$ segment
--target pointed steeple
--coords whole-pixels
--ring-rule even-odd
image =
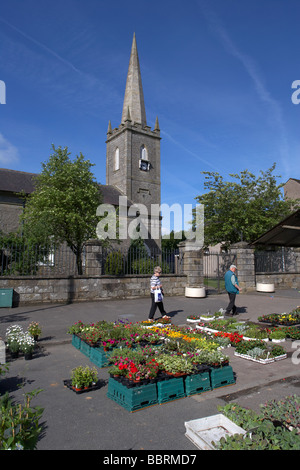
[[[139,61],[136,40],[135,33],[134,33],[130,58],[124,99],[122,117],[122,122],[125,122],[128,118],[128,109],[130,114],[131,120],[134,122],[140,123],[143,127],[147,125],[143,91],[142,84]]]
[[[112,134],[112,132],[111,121],[109,120],[108,128],[107,133],[108,134]]]

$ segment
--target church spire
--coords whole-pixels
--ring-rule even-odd
[[[122,123],[128,119],[128,109],[130,114],[131,120],[134,122],[140,123],[143,127],[147,125],[143,91],[142,84],[139,61],[137,48],[136,41],[135,33],[134,33],[130,58],[124,99],[122,117]]]

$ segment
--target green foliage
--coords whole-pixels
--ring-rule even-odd
[[[76,256],[78,273],[82,275],[82,253],[84,242],[88,239],[96,236],[96,227],[99,219],[96,215],[96,210],[101,201],[101,197],[98,186],[90,169],[92,165],[81,153],[72,162],[67,147],[63,149],[59,146],[56,150],[53,144],[53,153],[47,162],[42,164],[43,171],[36,177],[35,190],[27,199],[24,213],[22,217],[22,229],[24,238],[35,244],[44,244],[46,239],[58,245],[66,242]]]
[[[33,275],[37,272],[39,263],[43,263],[47,258],[52,246],[44,243],[40,246],[37,245],[36,240],[30,239],[32,238],[27,239],[16,233],[12,233],[7,235],[0,235],[0,254],[0,259],[1,275]]]
[[[162,237],[161,244],[162,250],[164,251],[177,249],[180,242],[186,240],[186,235],[185,237],[184,231],[178,232],[174,232],[174,230],[172,230],[169,235],[165,236]]]
[[[87,366],[85,367],[81,366],[77,366],[79,367],[74,368],[71,373],[71,380],[72,386],[80,389],[84,387],[90,387],[92,384],[97,382],[98,378],[98,374],[96,368]]]
[[[105,262],[105,274],[112,275],[119,275],[124,274],[124,262],[122,253],[119,251],[113,251],[107,255]]]
[[[284,398],[284,399],[276,401],[277,400],[272,400],[261,406],[261,410],[264,417],[273,421],[278,421],[284,424],[285,426],[294,428],[300,430],[300,397],[293,395]]]
[[[132,273],[143,274],[153,274],[154,269],[158,262],[150,258],[144,258],[142,259],[138,259],[131,262],[131,271]],[[164,274],[168,274],[170,272],[170,268],[168,264],[164,262],[161,262],[160,265]]]
[[[204,194],[196,197],[197,202],[204,205],[205,219],[205,245],[214,245],[222,241],[226,246],[241,241],[251,242],[273,226],[295,209],[296,201],[284,200],[281,190],[283,184],[277,184],[277,176],[273,175],[275,164],[267,171],[261,171],[261,176],[257,177],[246,169],[239,174],[230,174],[232,181],[225,181],[218,172],[203,172],[206,176],[204,186],[208,191]]]
[[[168,274],[170,271],[170,267],[168,263],[164,261],[158,261],[155,256],[151,257],[149,255],[143,239],[140,236],[137,240],[132,240],[127,256],[127,272],[133,274],[153,274],[154,269],[157,265],[161,266],[163,274]]]
[[[0,450],[32,450],[36,448],[36,444],[41,431],[41,426],[38,424],[44,409],[38,406],[34,407],[31,407],[31,401],[36,395],[42,391],[41,389],[25,394],[24,405],[12,403],[7,392],[0,398]]]
[[[258,414],[251,410],[242,407],[235,403],[228,404],[217,409],[246,431],[246,435],[238,434],[221,438],[219,442],[214,443],[217,449],[222,450],[300,450],[300,435],[296,432],[299,427],[299,411],[300,399],[296,396],[292,396],[278,401],[272,400],[265,405],[261,405],[262,412]],[[292,428],[288,428],[292,422]]]

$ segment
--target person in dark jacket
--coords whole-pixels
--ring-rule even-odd
[[[227,316],[232,316],[237,314],[237,309],[235,303],[236,296],[240,291],[241,290],[239,286],[238,279],[236,273],[237,268],[235,265],[231,265],[228,271],[226,272],[225,277],[225,288],[228,294],[229,298],[229,303],[226,309],[225,314]]]

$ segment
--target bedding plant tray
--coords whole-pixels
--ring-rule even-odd
[[[100,380],[96,383],[95,384],[85,388],[79,389],[81,390],[76,390],[74,386],[72,386],[72,380],[68,379],[64,380],[63,381],[64,386],[68,388],[77,394],[81,394],[84,393],[89,392],[100,389],[103,385]]]

